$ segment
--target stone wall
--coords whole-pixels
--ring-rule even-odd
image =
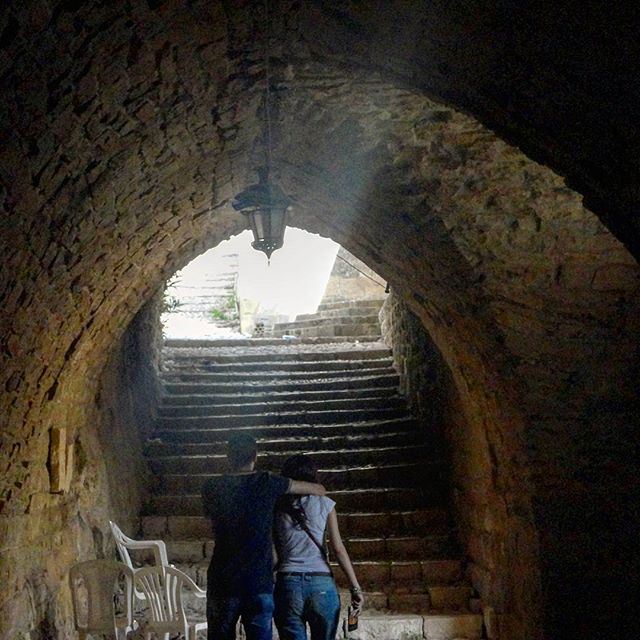
[[[340,246],[331,273],[323,294],[322,302],[329,303],[333,300],[340,300],[383,299],[385,295],[385,282],[371,269],[367,265]]]
[[[392,290],[379,313],[384,340],[392,349],[395,366],[400,376],[400,389],[421,426],[429,435],[429,439],[447,462],[449,473],[451,514],[454,520],[460,545],[466,558],[467,575],[478,593],[491,638],[508,637],[514,602],[529,600],[537,588],[535,584],[517,587],[518,582],[501,570],[502,549],[513,544],[509,520],[504,509],[505,496],[501,494],[503,489],[495,485],[493,478],[497,471],[495,459],[486,452],[481,433],[467,418],[448,367],[420,320]],[[523,589],[519,597],[514,597],[514,588]],[[509,570],[516,574],[517,568],[513,565]],[[526,574],[519,577],[526,580]]]
[[[400,376],[400,392],[406,397],[409,408],[417,419],[422,429],[435,436],[436,443],[440,441],[443,434],[443,414],[446,403],[447,395],[451,390],[452,382],[441,356],[419,320],[392,290],[380,310],[379,317],[383,340],[392,349],[394,364]]]
[[[130,535],[136,534],[139,526],[139,515],[149,477],[142,451],[140,433],[150,426],[152,417],[145,408],[155,393],[153,372],[139,365],[153,361],[151,347],[156,341],[154,316],[157,299],[134,322],[132,326],[114,347],[95,385],[96,395],[86,394],[94,388],[92,380],[79,378],[69,390],[64,414],[52,412],[48,426],[64,425],[68,428],[67,442],[74,445],[74,462],[69,492],[59,494],[51,494],[47,460],[49,449],[47,431],[39,440],[38,446],[29,446],[29,457],[21,463],[29,475],[23,482],[30,491],[19,504],[14,502],[0,514],[0,580],[4,586],[0,594],[0,637],[15,640],[66,638],[74,637],[68,578],[68,568],[76,562],[97,557],[115,558],[115,549],[107,521],[113,519]],[[21,489],[17,482],[13,490]]]

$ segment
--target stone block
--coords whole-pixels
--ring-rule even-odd
[[[205,557],[205,545],[204,541],[175,541],[169,540],[167,543],[167,552],[170,563],[197,562],[203,561]]]
[[[362,585],[371,585],[376,588],[387,583],[390,576],[390,567],[388,563],[382,562],[355,562],[355,570],[359,580]],[[336,575],[336,580],[339,585],[345,585],[348,583],[341,572]]]
[[[471,591],[468,586],[433,586],[428,588],[431,604],[431,608],[438,610],[462,610],[468,608]]]
[[[393,611],[399,612],[418,613],[429,610],[430,600],[428,593],[398,593],[389,595],[389,608]]]
[[[192,516],[169,516],[167,520],[170,536],[174,538],[212,538],[211,526],[210,522],[204,517]]]
[[[393,558],[402,558],[407,559],[420,557],[424,550],[424,540],[416,537],[417,538],[400,538],[396,539],[392,538],[388,539],[387,544],[387,549]]]
[[[352,558],[357,559],[372,559],[383,556],[385,552],[385,541],[382,537],[378,539],[369,539],[351,540],[347,542],[347,547]]]
[[[460,562],[456,560],[429,560],[421,562],[422,570],[422,576],[424,581],[431,584],[448,584],[456,582],[461,579],[462,574]]]
[[[589,288],[594,277],[594,272],[595,268],[591,261],[587,260],[577,260],[569,259],[559,267],[558,283],[563,287],[567,289],[574,289]]]
[[[142,519],[142,534],[144,539],[162,539],[166,538],[168,531],[168,525],[167,518],[162,516],[147,516]]]
[[[461,638],[468,640],[479,640],[482,636],[482,616],[471,614],[456,614],[452,615],[429,615],[424,617],[424,636],[425,640],[455,640]]]
[[[55,427],[51,429],[50,438],[49,466],[50,470],[50,491],[53,493],[63,493],[69,490],[73,465],[74,449],[73,445],[67,445],[66,427]]]
[[[392,562],[390,570],[391,580],[394,582],[416,582],[421,580],[422,576],[421,566],[419,562]]]
[[[637,265],[633,264],[610,264],[597,269],[591,286],[598,291],[619,291],[632,290],[637,286],[640,279],[640,271]]]
[[[423,638],[423,620],[421,616],[417,615],[406,614],[404,615],[365,615],[361,616],[357,631],[349,632],[348,637],[351,640],[418,640]]]

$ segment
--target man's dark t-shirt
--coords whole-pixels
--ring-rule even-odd
[[[226,475],[208,480],[203,487],[202,495],[205,514],[211,519],[215,538],[215,546],[207,577],[208,592],[219,596],[240,597],[262,593],[271,593],[273,589],[272,546],[272,530],[275,504],[278,498],[287,492],[291,480],[266,472],[255,472],[247,474]]]

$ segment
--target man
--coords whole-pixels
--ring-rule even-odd
[[[248,640],[272,640],[273,585],[272,529],[276,500],[286,493],[305,495],[325,495],[325,488],[318,484],[293,480],[265,472],[256,472],[257,447],[255,439],[246,433],[231,436],[227,444],[227,456],[232,472],[209,480],[204,485],[202,493],[205,513],[212,521],[215,544],[213,556],[207,573],[207,606],[208,640],[234,640],[237,621],[241,618]]]

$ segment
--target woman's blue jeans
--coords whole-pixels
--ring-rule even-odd
[[[340,599],[332,576],[302,574],[278,574],[275,589],[275,613],[274,617],[280,640],[306,640],[306,623],[310,624],[311,640],[335,640],[340,615]]]

